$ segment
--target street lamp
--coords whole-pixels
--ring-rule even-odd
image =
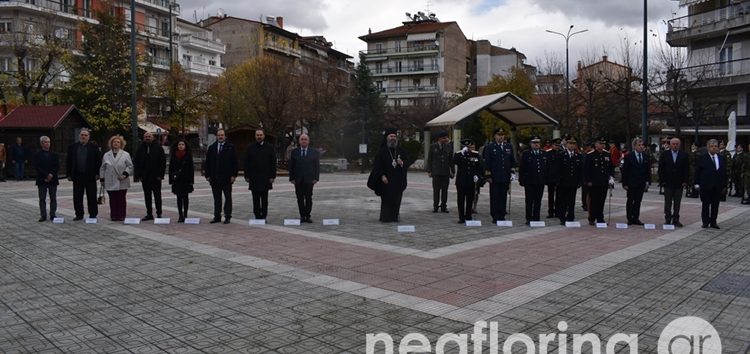
[[[570,89],[569,68],[569,39],[574,35],[588,31],[588,29],[580,30],[582,31],[571,32],[574,26],[575,25],[570,25],[568,32],[565,34],[556,31],[546,30],[546,32],[559,35],[565,39],[566,55],[566,78],[565,76],[566,84],[566,119],[570,117],[570,100],[569,93]]]
[[[136,12],[135,0],[131,0],[130,7],[130,19],[131,23],[130,44],[130,62],[131,84],[131,129],[133,146],[137,146],[138,140],[137,103],[137,77],[136,73],[137,69],[136,54],[136,21],[135,10]]]

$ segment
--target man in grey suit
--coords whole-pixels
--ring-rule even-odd
[[[310,139],[306,133],[299,136],[299,146],[292,151],[289,162],[289,178],[291,183],[294,184],[301,221],[308,223],[312,223],[311,216],[313,186],[319,181],[320,163],[320,157],[319,152],[315,149],[310,148],[309,143]]]

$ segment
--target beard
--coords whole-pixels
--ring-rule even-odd
[[[387,147],[393,149],[397,147],[398,145],[398,141],[394,140],[391,140],[387,141]]]

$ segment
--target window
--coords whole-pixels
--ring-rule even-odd
[[[0,23],[0,33],[11,33],[12,31],[12,22],[10,21],[3,21],[1,22]]]
[[[437,78],[430,78],[430,85],[432,88],[436,88],[438,84],[437,82]]]
[[[12,65],[11,67],[12,59],[13,58],[7,57],[0,57],[0,72],[7,72],[11,71]]]
[[[720,75],[728,75],[732,74],[732,64],[733,50],[732,46],[727,46],[722,48],[719,54],[719,71]]]
[[[216,61],[214,60],[209,60],[209,65],[214,66],[216,66]]]
[[[25,69],[28,71],[33,71],[37,69],[38,67],[38,60],[33,58],[27,58],[25,61]]]
[[[375,46],[375,52],[376,54],[381,53],[383,53],[383,48],[382,43],[376,43]]]
[[[419,88],[421,83],[421,80],[419,79],[413,79],[413,85],[415,88]]]
[[[402,72],[402,62],[400,61],[399,60],[396,64],[396,72]]]
[[[395,43],[395,52],[401,52],[401,41],[399,40],[398,39]]]
[[[379,92],[383,92],[384,91],[383,88],[383,82],[381,81],[376,81],[376,86]]]
[[[394,87],[396,92],[401,91],[401,80],[395,80],[394,83]]]
[[[28,34],[33,34],[35,31],[35,24],[31,22],[25,22],[24,25],[24,32]]]
[[[379,74],[382,73],[382,62],[377,62],[375,65],[375,73]]]

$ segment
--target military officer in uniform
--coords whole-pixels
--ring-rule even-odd
[[[744,194],[744,185],[741,177],[743,166],[745,162],[745,153],[743,152],[743,148],[741,144],[736,144],[734,157],[733,155],[732,160],[732,164],[731,177],[735,192],[732,196],[735,197],[742,197]]]
[[[604,223],[604,207],[608,188],[614,185],[614,180],[610,154],[604,150],[606,139],[600,137],[595,142],[595,150],[586,155],[584,163],[584,183],[589,189],[589,196],[590,200],[589,211],[589,224],[592,225],[596,223]]]
[[[583,158],[577,147],[577,142],[575,138],[569,137],[566,141],[566,147],[559,154],[559,168],[555,172],[559,177],[558,181],[557,208],[557,214],[562,226],[567,221],[575,221],[575,206],[577,190],[582,184],[582,174]]]
[[[731,172],[733,169],[733,162],[731,152],[726,149],[726,145],[723,141],[719,143],[719,147],[720,151],[719,154],[723,157],[726,162],[726,172],[728,176],[731,176]],[[727,183],[724,189],[721,190],[720,201],[726,201],[726,198],[729,191],[731,191],[732,187],[733,180],[731,178],[727,178]]]
[[[748,153],[743,153],[742,165],[741,174],[741,181],[743,185],[743,194],[741,194],[741,204],[750,204],[750,143],[748,146]],[[745,196],[747,193],[748,197]]]
[[[483,173],[483,169],[480,156],[478,152],[474,151],[469,147],[473,145],[472,139],[464,139],[460,142],[464,147],[458,152],[456,152],[452,159],[457,167],[455,183],[457,192],[457,202],[459,217],[458,223],[465,223],[466,220],[472,220],[476,185],[479,181]]]
[[[689,163],[687,195],[686,196],[690,198],[698,198],[698,193],[694,186],[694,178],[695,164],[699,156],[699,150],[697,145],[694,142],[691,146],[691,150],[688,156]]]
[[[547,157],[540,148],[541,139],[537,136],[533,136],[530,141],[530,149],[525,150],[522,154],[519,166],[519,182],[520,186],[524,187],[525,195],[526,217],[526,224],[529,225],[531,221],[540,221],[540,217],[541,203],[544,191],[544,185],[547,180],[548,164]]]
[[[450,178],[453,178],[455,174],[454,165],[452,161],[452,149],[449,143],[448,133],[443,131],[438,134],[438,140],[430,146],[426,163],[428,176],[432,179],[433,195],[433,213],[437,213],[440,206],[441,212],[447,213],[447,195]]]
[[[486,170],[490,172],[490,176],[487,180],[490,185],[490,206],[493,223],[495,223],[499,220],[505,220],[507,201],[506,197],[511,179],[512,170],[516,163],[513,150],[511,144],[507,142],[505,132],[501,127],[494,130],[494,142],[486,145],[483,154],[483,158]]]
[[[556,199],[557,187],[559,177],[557,172],[559,169],[559,163],[561,138],[557,138],[552,141],[551,148],[545,152],[547,162],[546,181],[548,196],[548,209],[547,218],[552,218],[556,217],[556,208],[555,203]]]

